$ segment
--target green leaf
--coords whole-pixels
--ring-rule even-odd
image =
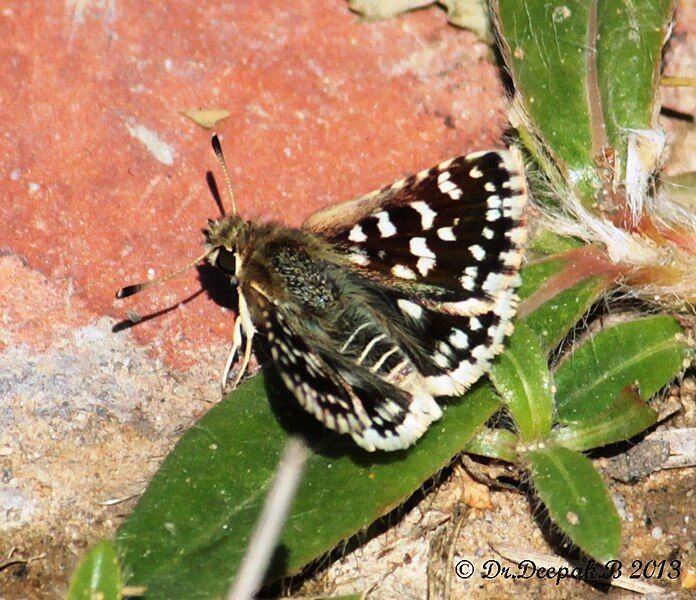
[[[522,442],[528,443],[546,438],[550,432],[553,420],[554,403],[546,357],[539,345],[538,336],[522,321],[516,324],[515,331],[508,340],[506,351],[498,357],[488,375],[507,406],[515,422]]]
[[[312,442],[304,477],[287,520],[281,542],[268,573],[271,579],[291,574],[404,501],[413,491],[454,457],[501,406],[491,386],[480,383],[461,400],[446,406],[443,419],[433,425],[420,441],[406,452],[370,453],[358,449],[352,440],[330,433],[322,435],[320,425],[291,399],[273,371],[250,380],[210,411],[182,439],[166,459],[128,520],[118,530],[117,543],[129,584],[148,587],[147,599],[182,597],[217,598],[226,591],[245,550],[288,434],[302,431]]]
[[[596,301],[602,296],[607,286],[604,280],[600,277],[591,277],[559,293],[524,319],[526,323],[540,338],[542,347],[547,352],[555,348]]]
[[[607,409],[624,388],[638,382],[642,398],[648,398],[669,382],[682,370],[688,347],[681,328],[673,318],[665,316],[654,316],[635,320],[605,329],[589,338],[570,355],[555,371],[557,419],[564,423],[582,421],[593,417]]]
[[[547,353],[557,346],[563,338],[601,295],[607,286],[601,277],[592,277],[578,283],[571,287],[560,292],[539,307],[523,319],[527,326],[533,330],[539,337],[542,349]],[[528,299],[550,279],[566,266],[567,262],[564,258],[557,258],[543,261],[526,266],[521,272],[522,284],[517,292],[522,300]]]
[[[625,138],[627,128],[644,129],[652,127],[662,48],[673,12],[672,0],[633,0],[626,2],[583,0],[568,2],[561,0],[495,0],[493,6],[494,15],[503,37],[502,49],[535,134],[539,137],[565,176],[567,185],[575,189],[589,206],[593,201],[594,191],[600,185],[600,174],[595,162],[606,146],[619,149],[619,164],[625,165]],[[535,142],[527,135],[526,127],[521,127],[522,139],[528,145]],[[529,148],[534,155],[540,155],[539,148]]]
[[[611,146],[624,152],[626,129],[650,129],[655,127],[655,104],[659,82],[662,48],[674,13],[674,2],[670,0],[631,0],[631,2],[598,2],[598,18],[597,57],[598,78],[607,133]]]
[[[68,600],[93,600],[97,598],[101,600],[120,600],[122,587],[121,574],[115,548],[112,543],[104,541],[96,544],[80,562],[72,576],[70,587],[67,597]]]
[[[472,454],[502,460],[513,463],[518,462],[517,448],[518,438],[516,434],[509,430],[500,428],[483,428],[480,432],[476,434],[466,447],[466,452]]]
[[[591,557],[600,562],[604,562],[615,558],[619,550],[621,538],[621,527],[617,512],[604,483],[589,459],[574,451],[555,444],[549,444],[544,447],[526,453],[524,458],[528,464],[530,479],[539,497],[546,507],[551,518],[578,547]]]
[[[537,133],[545,143],[547,149],[564,173],[568,182],[582,182],[581,187],[588,189],[599,187],[599,180],[594,166],[593,135],[588,97],[589,78],[588,69],[588,25],[591,1],[587,0],[571,2],[540,0],[496,0],[492,6],[503,38],[502,49],[513,76],[517,92],[523,99],[525,108]]]
[[[567,425],[554,430],[552,438],[564,447],[579,451],[583,451],[629,439],[653,425],[657,420],[657,412],[650,408],[634,389],[630,387],[625,387],[609,407],[603,411],[582,421],[572,422]]]

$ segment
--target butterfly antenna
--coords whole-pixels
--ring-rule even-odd
[[[133,295],[143,290],[153,286],[162,284],[172,279],[202,261],[209,256],[213,250],[207,250],[205,253],[178,269],[153,280],[137,284],[126,286],[119,290],[116,295],[116,298],[125,298]]]
[[[228,196],[231,204],[233,216],[237,214],[237,208],[236,201],[232,186],[232,182],[228,167],[226,163],[218,135],[214,133],[211,140],[213,149],[225,179]]]

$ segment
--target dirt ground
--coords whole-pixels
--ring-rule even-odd
[[[201,295],[183,303],[199,287],[195,272],[135,303],[143,315],[170,305],[174,310],[130,329],[113,332],[128,306],[112,296],[122,284],[166,271],[198,252],[200,226],[215,213],[205,181],[205,170],[215,170],[206,134],[178,116],[181,109],[221,105],[233,114],[220,128],[246,214],[271,216],[294,226],[315,208],[350,197],[469,149],[498,146],[506,124],[504,92],[488,48],[471,34],[449,27],[441,10],[432,8],[386,22],[364,24],[341,2],[288,1],[279,9],[261,1],[177,3],[169,7],[111,0],[68,0],[64,3],[0,3],[0,21],[8,32],[0,52],[10,70],[0,87],[4,143],[0,153],[0,220],[13,225],[0,238],[0,600],[62,598],[72,570],[88,545],[112,535],[176,440],[219,399],[218,377],[228,349],[232,317],[226,304]],[[552,555],[559,550],[529,496],[512,487],[500,487],[496,468],[464,458],[397,514],[336,553],[308,579],[287,583],[295,594],[333,594],[369,591],[370,598],[477,597],[581,598],[626,597],[630,592],[570,581],[459,579],[452,566],[466,558],[478,569],[506,546]],[[696,479],[692,468],[657,472],[633,484],[610,481],[624,529],[623,561],[674,558],[695,567]],[[667,172],[696,171],[696,91],[683,88],[664,91],[664,105],[680,115],[662,117],[673,144]],[[668,74],[696,75],[696,6],[685,1],[666,57]],[[664,427],[696,427],[693,378],[689,377],[667,393],[682,409]],[[608,469],[609,457],[598,457],[598,466]]]

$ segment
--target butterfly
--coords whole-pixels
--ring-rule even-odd
[[[255,332],[266,335],[271,355],[284,384],[302,406],[328,428],[350,436],[365,450],[401,450],[410,446],[443,414],[436,397],[460,395],[487,371],[511,330],[518,299],[515,292],[527,237],[526,211],[528,194],[522,158],[518,150],[478,152],[458,157],[368,194],[315,212],[298,228],[248,221],[237,214],[228,172],[217,135],[212,143],[224,173],[234,209],[232,214],[210,222],[204,230],[206,252],[191,265],[205,259],[226,273],[238,293],[239,311],[234,327],[232,349],[223,373],[223,386],[238,352],[244,347],[236,385],[249,363]],[[116,296],[124,298],[155,282],[125,287]]]

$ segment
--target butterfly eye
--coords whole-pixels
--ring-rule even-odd
[[[231,252],[224,248],[221,248],[218,254],[214,265],[225,273],[229,275],[234,275],[236,268],[236,262],[234,253]]]

